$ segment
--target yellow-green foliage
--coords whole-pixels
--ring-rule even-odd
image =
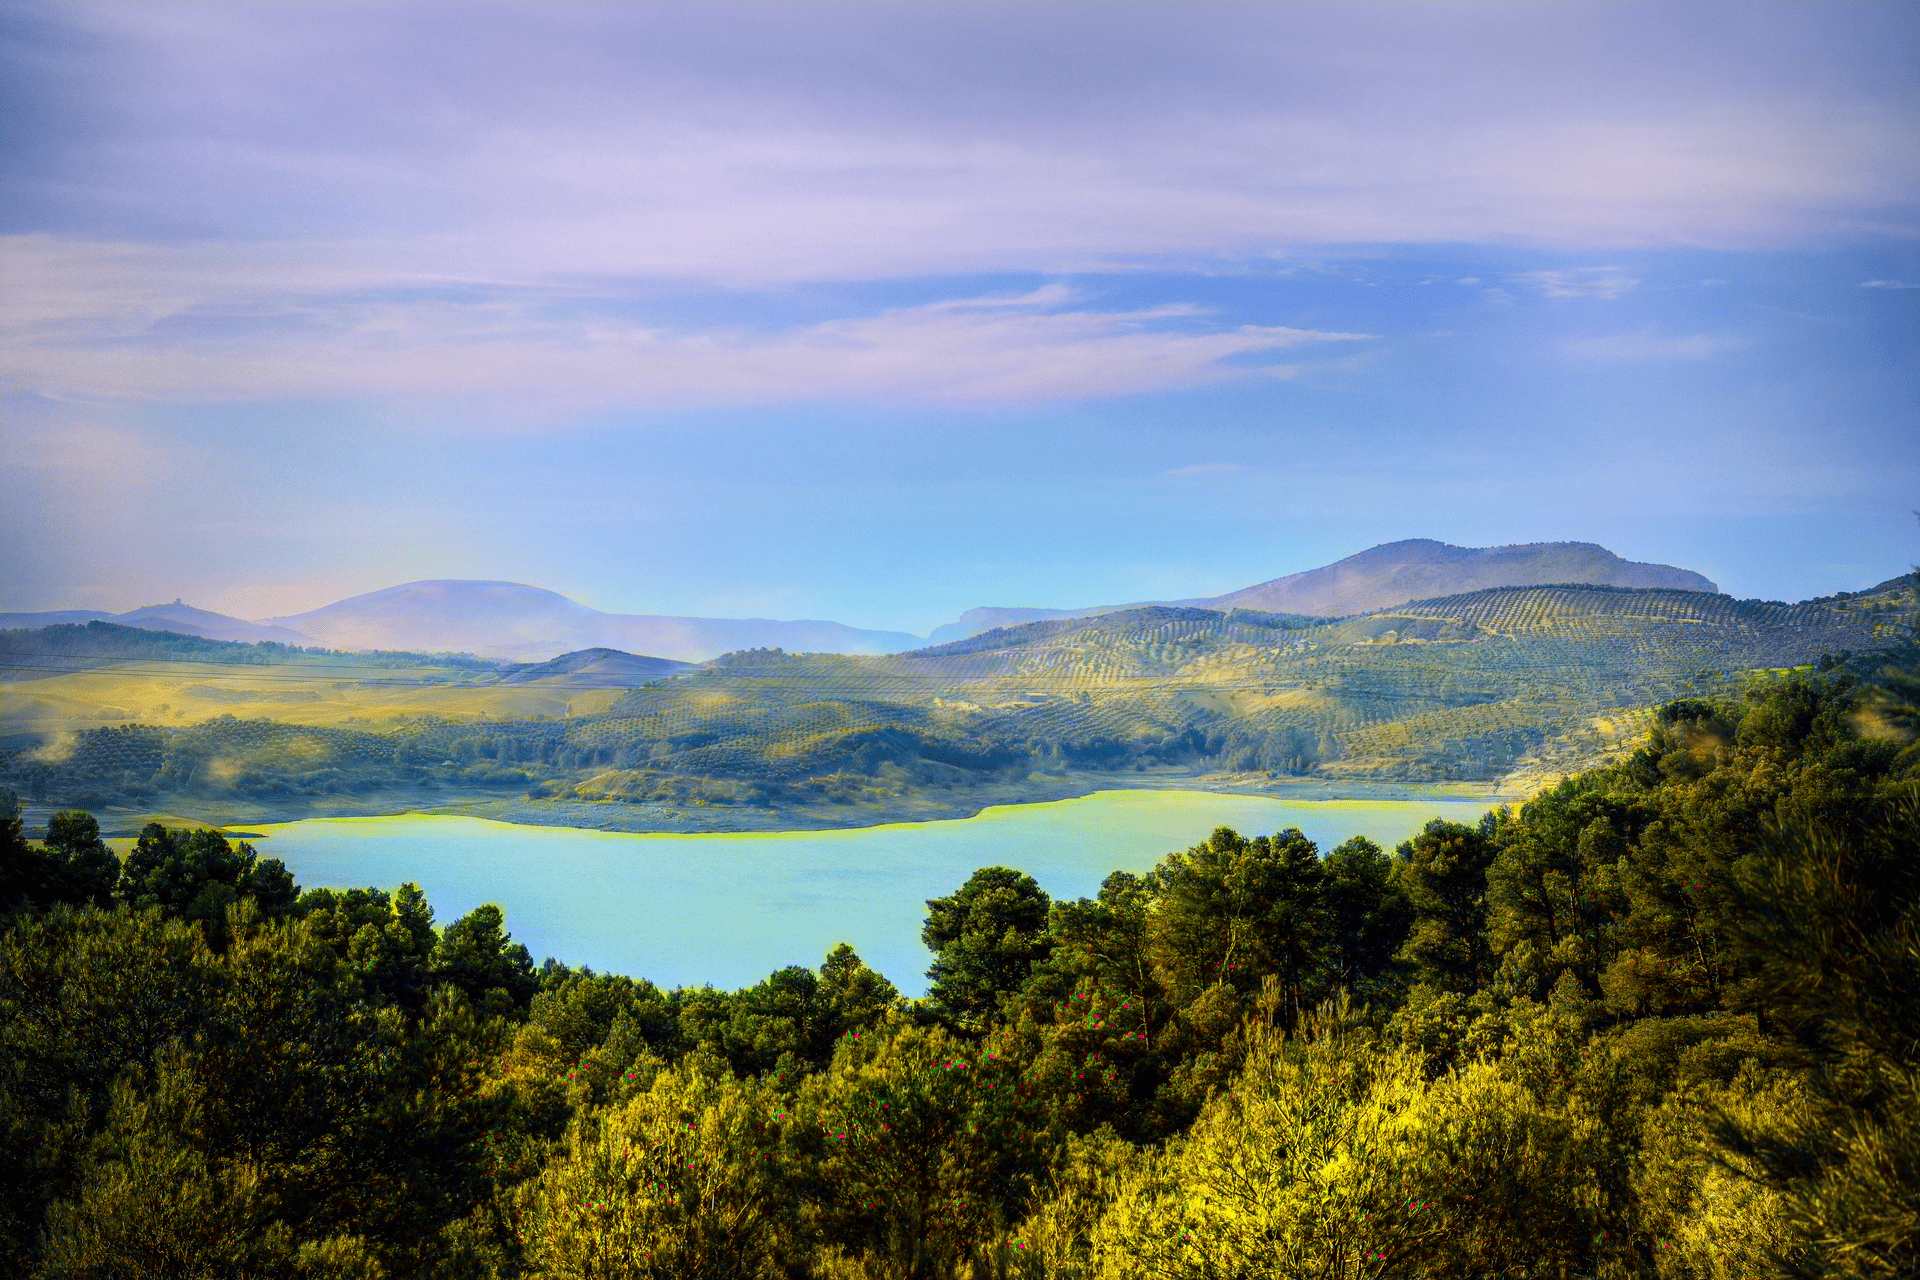
[[[1280,1277],[1469,1277],[1591,1274],[1616,1264],[1628,1246],[1619,1203],[1619,1136],[1603,1104],[1611,1071],[1604,1064],[1582,1064],[1577,1038],[1566,1026],[1540,1013],[1526,1024],[1502,1060],[1481,1060],[1430,1080],[1424,1056],[1378,1043],[1370,1034],[1326,1021],[1290,1042],[1259,1032],[1241,1076],[1206,1108],[1192,1130],[1120,1183],[1110,1207],[1092,1234],[1092,1275],[1119,1280],[1254,1275]]]
[[[792,1238],[783,1230],[790,1155],[785,1141],[793,1120],[785,1102],[758,1081],[736,1079],[715,1061],[694,1059],[658,1074],[649,1090],[605,1113],[580,1115],[569,1130],[565,1152],[520,1193],[519,1228],[532,1274],[569,1280],[718,1280],[723,1277],[757,1280],[789,1274]]]
[[[1778,1273],[1778,1262],[1793,1251],[1786,1198],[1765,1184],[1754,1161],[1732,1154],[1711,1135],[1717,1116],[1728,1115],[1748,1122],[1805,1111],[1810,1099],[1792,1073],[1766,1073],[1750,1062],[1730,1084],[1684,1088],[1652,1111],[1644,1123],[1642,1145],[1633,1181],[1652,1243],[1657,1273],[1665,1280],[1741,1280]]]
[[[845,1037],[830,1069],[805,1081],[796,1104],[816,1142],[815,1173],[823,1193],[811,1215],[822,1236],[866,1257],[870,1275],[946,1275],[985,1252],[995,1232],[1015,1217],[1045,1160],[1050,1140],[1040,1108],[1028,1099],[1015,1053],[1005,1043],[961,1040],[939,1030],[909,1027],[895,1020],[876,1032]]]

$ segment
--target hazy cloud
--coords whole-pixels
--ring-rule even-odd
[[[1862,283],[1860,287],[1867,288],[1898,289],[1905,289],[1920,288],[1920,284],[1891,280],[1870,280]]]
[[[1288,370],[1236,368],[1219,363],[1230,357],[1370,338],[1365,334],[1258,325],[1222,326],[1191,305],[1174,303],[1122,311],[1066,310],[1067,290],[1051,286],[1018,296],[957,298],[772,331],[650,325],[570,294],[525,290],[460,299],[423,291],[417,296],[250,296],[215,277],[193,298],[183,273],[133,285],[91,314],[72,294],[22,287],[9,306],[16,379],[40,392],[163,402],[358,397],[487,399],[500,413],[553,415],[613,405],[660,408],[839,399],[948,402],[1031,402],[1162,390]]]
[[[464,278],[593,272],[752,282],[1079,266],[1158,255],[1229,255],[1291,245],[1506,240],[1579,246],[1764,245],[1914,227],[1920,132],[1900,49],[1917,24],[1897,11],[1773,8],[1757,23],[1750,6],[1222,6],[1217,8],[921,5],[663,6],[470,4],[30,4],[11,55],[21,144],[2,180],[38,230],[104,241],[229,242],[237,264],[269,268],[284,254],[323,270],[386,262]]]
[[[1618,298],[1638,287],[1641,278],[1636,274],[1620,267],[1588,267],[1515,273],[1507,279],[1537,289],[1548,298],[1596,298],[1607,300]]]

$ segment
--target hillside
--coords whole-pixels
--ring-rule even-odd
[[[1456,547],[1426,538],[1379,545],[1329,565],[1216,596],[1159,603],[1224,611],[1246,609],[1324,617],[1344,617],[1396,606],[1412,600],[1440,597],[1496,587],[1559,584],[1579,584],[1717,592],[1717,586],[1698,573],[1669,566],[1627,561],[1591,543],[1539,543],[1487,548]],[[929,634],[930,644],[947,643],[994,629],[1040,620],[1091,617],[1140,606],[1136,604],[1069,609],[986,607],[972,609]]]
[[[564,654],[546,662],[516,669],[501,678],[502,685],[527,684],[539,682],[563,682],[579,688],[626,688],[642,682],[689,669],[692,664],[675,660],[638,655],[606,648],[594,648]]]
[[[370,649],[386,648],[470,652],[487,658],[540,662],[574,650],[605,648],[652,654],[687,662],[700,662],[734,649],[763,646],[856,653],[885,653],[917,645],[918,638],[905,633],[861,630],[830,621],[701,618],[603,613],[548,590],[510,582],[442,580],[413,582],[353,597],[306,612],[270,620],[338,647]]]
[[[519,669],[425,658],[375,673],[237,665],[201,640],[177,662],[113,661],[60,675],[18,669],[6,690],[4,782],[48,804],[123,796],[178,812],[212,806],[235,822],[255,812],[388,811],[494,798],[512,819],[635,827],[848,825],[947,814],[1100,786],[1192,783],[1257,789],[1306,778],[1346,786],[1479,781],[1520,789],[1608,758],[1641,739],[1651,707],[1677,696],[1724,693],[1760,673],[1892,644],[1913,606],[1904,578],[1867,592],[1789,605],[1687,591],[1578,586],[1492,588],[1338,619],[1160,605],[1029,623],[946,645],[883,656],[742,649],[692,670],[602,649]],[[233,646],[258,658],[273,646]]]

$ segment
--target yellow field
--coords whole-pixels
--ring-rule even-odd
[[[375,727],[401,716],[430,714],[456,720],[495,720],[597,714],[610,708],[624,690],[573,688],[559,682],[482,686],[426,683],[466,674],[440,668],[357,672],[311,667],[236,667],[232,665],[167,663],[165,673],[155,672],[153,662],[116,664],[40,679],[0,683],[0,733],[57,732],[131,723],[183,726],[223,714],[301,725]]]

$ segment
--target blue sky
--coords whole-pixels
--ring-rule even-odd
[[[1408,536],[1480,545],[1570,538],[1701,571],[1737,595],[1790,599],[1871,585],[1920,560],[1920,10],[1906,4],[713,5],[169,4],[0,6],[6,82],[0,310],[7,332],[2,608],[127,607],[177,597],[249,618],[289,612],[417,577],[501,578],[542,584],[609,611],[808,617],[921,632],[976,604],[1070,605],[1214,594]]]

